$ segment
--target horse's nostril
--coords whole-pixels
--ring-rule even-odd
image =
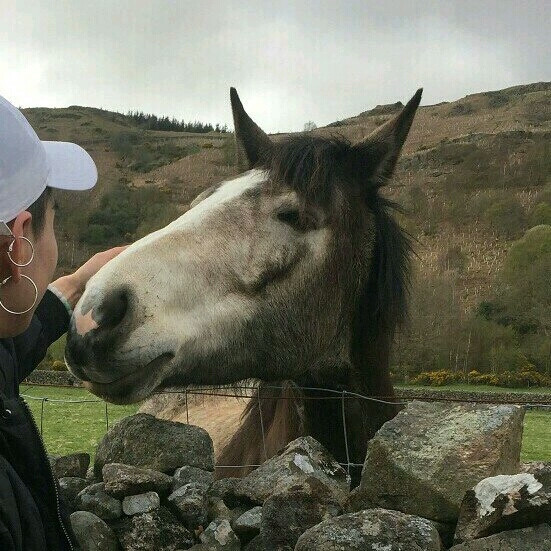
[[[127,312],[129,302],[128,297],[128,293],[126,289],[118,289],[107,295],[97,310],[98,320],[99,326],[102,328],[113,328],[120,324],[124,318]]]

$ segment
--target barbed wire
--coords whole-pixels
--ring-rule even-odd
[[[280,395],[285,387],[274,385],[236,385],[228,388],[232,390],[224,391],[210,387],[194,387],[181,390],[164,390],[153,394],[153,396],[174,395],[179,395],[183,396],[186,413],[186,421],[189,425],[189,404],[188,395],[195,395],[213,397],[226,397],[258,400],[259,420],[264,456],[268,460],[265,429],[261,402],[267,400],[341,400],[341,409],[346,462],[338,463],[346,469],[349,476],[351,468],[361,468],[363,464],[351,462],[347,430],[346,409],[345,404],[348,399],[359,399],[386,405],[405,406],[409,401],[416,400],[431,402],[468,403],[481,403],[493,405],[514,405],[537,409],[551,409],[551,394],[549,403],[542,403],[538,401],[520,400],[516,401],[493,399],[488,400],[485,394],[482,399],[465,396],[461,397],[449,396],[429,396],[423,395],[423,391],[418,392],[412,391],[412,396],[404,401],[388,396],[366,396],[355,392],[316,387],[294,387],[298,390],[331,394],[328,396],[296,396]],[[40,412],[40,434],[43,435],[44,413],[45,403],[77,405],[75,404],[105,403],[104,413],[106,433],[109,429],[109,420],[108,403],[101,399],[64,399],[30,395],[22,392],[21,396],[27,400],[41,401]],[[216,468],[220,469],[249,468],[257,468],[261,464],[229,465],[215,464]],[[266,394],[266,390],[276,390],[280,393]],[[72,386],[68,386],[64,388],[79,388]]]

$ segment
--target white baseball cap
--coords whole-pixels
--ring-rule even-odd
[[[0,95],[0,226],[6,226],[2,222],[9,222],[35,202],[47,187],[69,190],[84,190],[92,188],[97,180],[97,168],[92,158],[83,148],[73,143],[50,141],[41,141],[23,114],[4,98]]]

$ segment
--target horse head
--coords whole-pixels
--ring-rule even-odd
[[[408,243],[389,213],[390,205],[378,192],[392,174],[421,98],[420,89],[398,115],[355,144],[340,137],[327,138],[304,134],[273,141],[248,117],[234,88],[231,95],[239,164],[246,171],[199,194],[187,212],[169,225],[135,242],[93,277],[75,309],[67,339],[66,358],[69,368],[92,392],[112,402],[125,403],[142,400],[158,389],[192,384],[222,385],[253,378],[269,381],[288,379],[301,383],[333,384],[344,372],[361,379],[359,364],[377,361],[373,346],[386,347],[380,335],[392,333],[396,321],[403,311],[407,274]],[[377,368],[384,375],[385,368],[372,365],[365,370],[367,382],[377,380]]]

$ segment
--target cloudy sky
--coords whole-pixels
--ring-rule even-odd
[[[387,2],[364,0],[257,1],[165,0],[59,0],[48,2],[0,0],[2,28],[0,35],[0,93],[19,107],[85,105],[121,111],[137,109],[181,118],[231,124],[228,87],[236,86],[249,113],[268,132],[300,130],[309,119],[319,126],[358,113],[379,104],[407,100],[420,85],[425,88],[423,105],[457,99],[470,93],[551,79],[551,44],[548,13],[543,9],[548,0],[393,0]]]

